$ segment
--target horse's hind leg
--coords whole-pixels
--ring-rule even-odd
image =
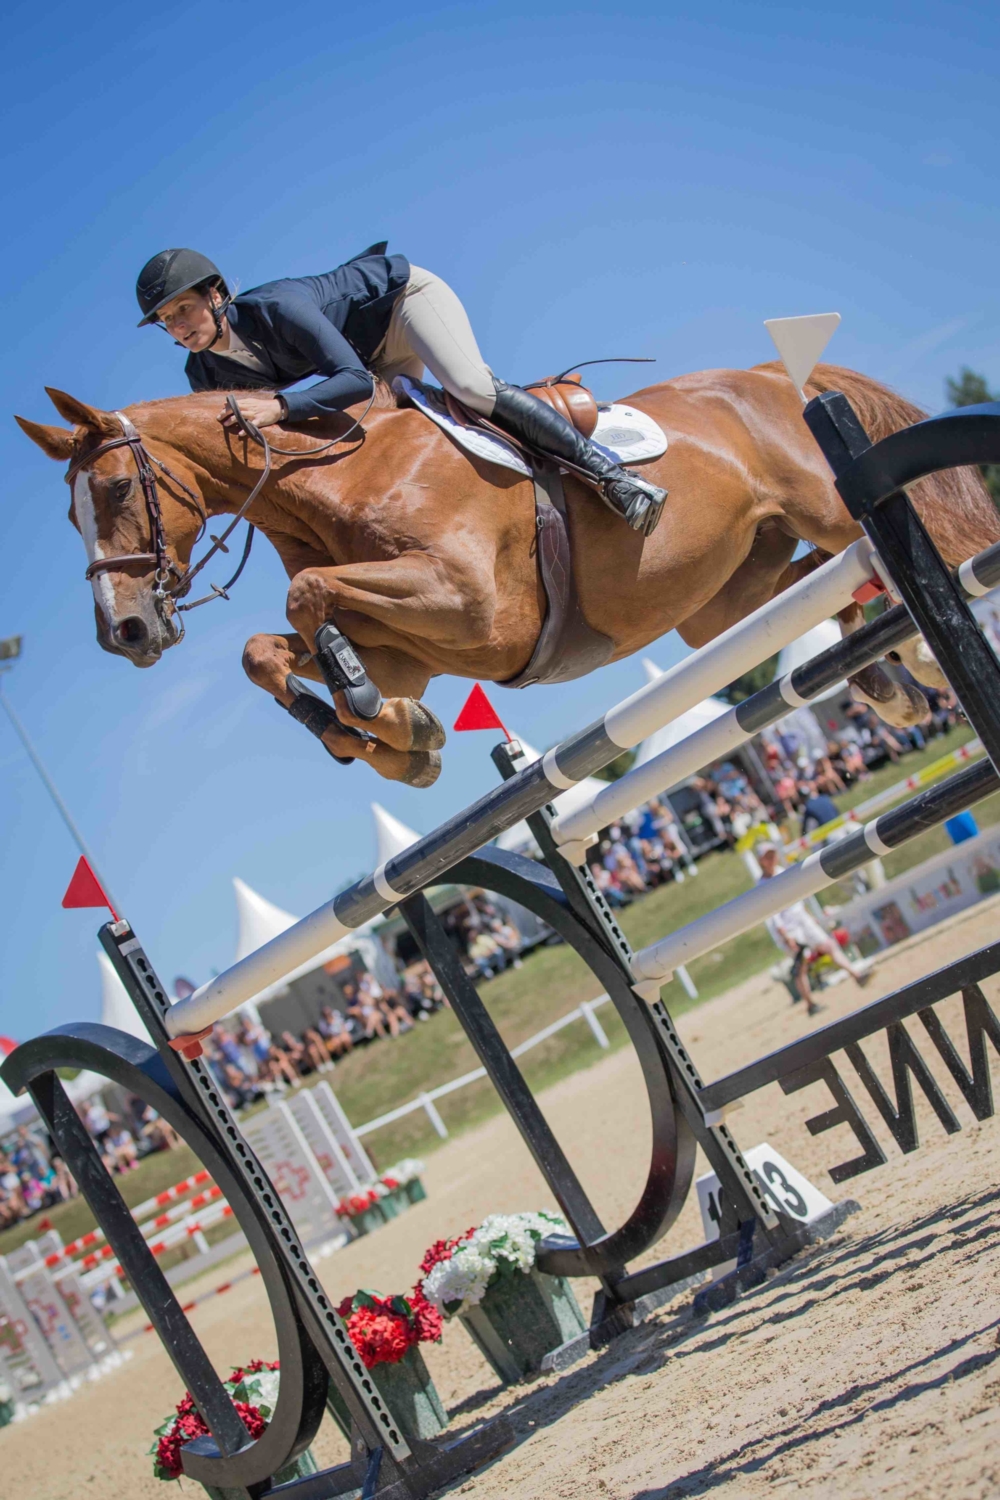
[[[888,653],[888,660],[900,662],[919,683],[941,690],[950,690],[950,684],[941,669],[929,646],[921,635],[901,644],[895,651]]]
[[[919,723],[928,716],[929,707],[926,699],[919,689],[910,684],[897,682],[875,662],[848,678],[854,698],[869,704],[883,721],[894,727],[905,728]],[[839,612],[838,617],[844,637],[853,633],[865,623],[862,605],[854,603]]]
[[[391,729],[401,722],[403,714],[395,705],[409,700],[388,699],[374,721],[363,721],[343,712],[339,702],[337,716],[341,723],[332,722],[321,731],[322,744],[336,757],[363,760],[384,778],[422,787],[432,785],[440,773],[440,757],[435,750],[393,744],[383,732],[383,724]],[[293,696],[286,685],[289,674],[322,683],[322,676],[302,636],[293,634],[263,634],[252,637],[244,649],[243,666],[251,680],[288,709],[293,704]],[[388,686],[385,674],[369,659],[391,653],[365,652],[366,666],[378,673],[379,687]],[[345,731],[344,724],[366,731],[364,742]],[[400,732],[396,738],[401,741],[406,737]]]

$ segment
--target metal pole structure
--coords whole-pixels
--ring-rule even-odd
[[[0,703],[17,735],[79,851],[87,861],[113,910],[120,913],[121,908],[115,899],[100,871],[93,855],[34,747],[23,725],[4,692],[3,676],[11,668],[0,668]]]
[[[171,1008],[165,1024],[174,1039],[199,1032],[352,930],[428,885],[474,851],[640,741],[850,602],[854,593],[872,582],[871,544],[863,538],[606,713],[600,720],[569,738],[367,876]]]

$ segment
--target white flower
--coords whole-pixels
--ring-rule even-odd
[[[407,1158],[390,1168],[383,1174],[383,1178],[389,1177],[397,1181],[402,1185],[411,1181],[421,1176],[424,1170],[424,1164],[420,1159]]]
[[[543,1212],[488,1216],[466,1241],[456,1247],[449,1259],[438,1263],[422,1282],[423,1295],[440,1311],[459,1312],[480,1302],[493,1278],[504,1269],[527,1273],[534,1267],[538,1243],[549,1233],[569,1228],[560,1216]]]

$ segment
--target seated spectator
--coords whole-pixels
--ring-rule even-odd
[[[140,1155],[147,1154],[164,1149],[173,1149],[181,1144],[176,1132],[170,1124],[162,1118],[152,1106],[137,1096],[133,1096],[129,1101],[130,1127]]]
[[[352,1028],[352,1037],[355,1045],[362,1045],[385,1036],[386,1030],[380,1012],[374,1002],[367,996],[357,993],[347,1007],[347,1018]]]
[[[262,1024],[254,1021],[247,1015],[241,1015],[234,1035],[240,1058],[238,1065],[245,1074],[259,1084],[268,1086],[272,1083],[268,1062],[271,1039],[270,1034]]]
[[[627,900],[612,872],[601,862],[590,863],[591,874],[600,893],[611,907],[615,909],[621,908],[627,904]],[[608,841],[603,841],[602,847]]]
[[[303,1044],[287,1029],[280,1034],[280,1046],[285,1055],[289,1066],[298,1077],[304,1076],[309,1070],[306,1063],[306,1050]]]
[[[353,1045],[345,1017],[341,1011],[325,1004],[322,1008],[317,1028],[324,1042],[329,1058],[334,1060],[350,1051]]]
[[[433,982],[433,975],[425,961],[421,960],[409,966],[404,970],[402,999],[411,1017],[415,1021],[426,1021],[439,1006],[426,983],[428,975]]]
[[[108,1132],[105,1141],[105,1149],[115,1162],[116,1170],[120,1173],[138,1168],[140,1159],[132,1133],[120,1122]]]
[[[473,934],[467,948],[468,957],[481,977],[490,978],[499,973],[506,967],[506,960],[502,947],[491,932],[481,928]]]
[[[230,1063],[223,1063],[223,1088],[231,1109],[237,1111],[255,1102],[258,1097],[258,1091],[255,1086],[238,1067]]]
[[[332,1064],[330,1056],[325,1044],[324,1038],[316,1027],[305,1027],[302,1038],[302,1043],[312,1071],[321,1072],[329,1070]]]
[[[801,821],[800,836],[804,837],[808,834],[834,820],[840,816],[839,810],[829,795],[820,792],[814,782],[804,781],[799,784],[798,791],[801,804]]]
[[[385,990],[378,1002],[378,1006],[385,1024],[389,1031],[390,1037],[395,1038],[414,1027],[407,1008],[401,1003],[399,994],[393,990]]]
[[[847,736],[846,731],[829,742],[828,749],[834,764],[845,782],[851,783],[871,779],[871,774],[867,771],[859,742],[856,738]]]
[[[282,1089],[286,1085],[297,1086],[300,1080],[300,1076],[291,1059],[283,1047],[272,1040],[268,1044],[267,1065],[269,1078]]]
[[[4,1153],[0,1153],[0,1227],[9,1227],[27,1216],[27,1210],[19,1174],[8,1156]]]
[[[522,940],[521,935],[516,926],[509,920],[503,920],[498,917],[491,921],[490,928],[492,934],[503,951],[505,956],[515,969],[522,967],[522,961],[519,955],[522,947]]]
[[[425,960],[420,964],[421,982],[425,1002],[430,1005],[432,1012],[444,1007],[450,1008],[448,999],[441,988],[429,963]]]

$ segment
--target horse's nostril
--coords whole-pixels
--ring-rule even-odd
[[[147,645],[149,640],[149,632],[146,624],[141,617],[132,616],[121,619],[115,626],[115,636],[121,644],[129,648],[141,648]]]

